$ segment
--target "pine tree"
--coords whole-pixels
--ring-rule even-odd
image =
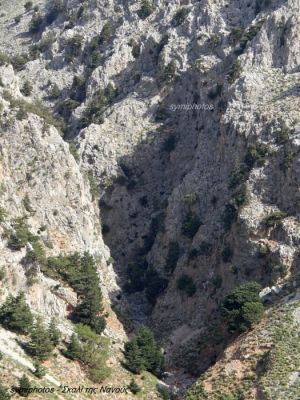
[[[35,357],[41,361],[48,359],[53,349],[53,345],[50,339],[49,332],[45,328],[42,323],[38,318],[32,330],[30,335],[31,339],[28,345],[28,348],[31,355]]]
[[[142,326],[140,329],[136,338],[137,344],[140,350],[142,358],[144,362],[146,370],[150,371],[154,373],[158,373],[162,367],[163,358],[159,348],[157,344],[153,334],[149,328]]]
[[[11,397],[8,392],[6,388],[3,386],[1,382],[0,383],[0,400],[10,400],[11,398]]]
[[[233,289],[225,298],[221,304],[220,307],[221,312],[226,320],[230,331],[237,331],[242,332],[248,329],[262,318],[264,310],[263,304],[259,294],[261,287],[257,282],[248,282]]]
[[[28,397],[30,393],[31,385],[30,381],[29,380],[25,374],[19,379],[19,385],[18,392],[21,397]]]
[[[10,295],[0,309],[0,322],[4,327],[17,333],[26,334],[28,333],[32,325],[33,319],[29,306],[25,303],[25,297],[23,293],[21,293],[15,298]]]
[[[73,360],[77,360],[80,359],[82,349],[81,348],[80,342],[78,340],[75,334],[74,333],[71,337],[71,339],[67,346],[67,348],[64,354],[65,354],[65,356]]]
[[[99,285],[99,281],[93,257],[86,251],[80,261],[80,270],[77,274],[74,280],[73,285],[76,291],[82,296],[82,300],[75,309],[72,315],[72,319],[76,322],[85,324],[90,326],[99,334],[105,329],[105,319],[100,315],[103,311],[102,299],[102,294]]]
[[[130,370],[134,373],[140,373],[143,369],[144,371],[145,367],[141,353],[140,349],[139,348],[135,339],[131,341],[126,343],[125,346],[125,356],[127,365]]]
[[[60,332],[57,328],[56,322],[55,322],[54,318],[52,318],[48,328],[49,336],[51,341],[54,346],[58,346],[58,345],[60,341],[61,334]]]
[[[149,328],[142,326],[139,331],[136,337],[130,341],[125,344],[125,356],[127,363],[128,368],[134,373],[138,373],[143,370],[147,370],[157,375],[162,370],[163,364],[163,357],[157,344],[153,334]]]

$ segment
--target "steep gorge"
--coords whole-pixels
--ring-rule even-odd
[[[26,195],[36,213],[29,218],[34,230],[47,221],[47,234],[54,247],[48,254],[88,250],[98,258],[100,279],[112,320],[107,333],[122,346],[125,335],[111,308],[110,303],[129,335],[142,323],[149,324],[160,339],[165,352],[166,368],[176,377],[185,372],[197,377],[219,358],[232,337],[225,331],[218,304],[231,289],[247,281],[259,281],[267,291],[279,293],[272,301],[272,308],[287,294],[284,284],[291,281],[288,291],[297,297],[298,280],[292,277],[299,268],[299,54],[298,41],[299,5],[297,1],[252,2],[246,1],[180,1],[156,2],[148,17],[140,18],[140,2],[68,1],[51,24],[41,25],[39,32],[27,33],[33,11],[24,12],[23,2],[2,1],[1,32],[3,52],[10,55],[15,71],[5,62],[1,69],[3,105],[8,134],[0,134],[3,153],[2,174],[9,183],[0,204],[13,215],[23,215]],[[26,79],[31,82],[32,92],[25,101],[41,101],[66,121],[64,138],[71,142],[70,150],[54,128],[44,129],[42,120],[33,115],[11,127],[8,120],[17,114],[9,110],[9,96],[25,99],[20,90]],[[58,314],[54,307],[42,305],[36,292],[44,289],[42,282],[33,290],[23,286],[35,311]],[[16,263],[16,277],[23,274],[20,261],[10,251],[3,258],[3,265]],[[13,55],[24,53],[30,50],[31,56],[20,69]],[[259,391],[252,390],[245,399],[266,399]],[[41,13],[48,12],[51,2],[40,2]],[[268,216],[281,215],[280,219],[268,225]],[[95,37],[101,54],[99,65],[95,51]],[[22,15],[21,22],[13,22],[16,15]],[[58,89],[57,99],[53,95],[55,84]],[[182,289],[177,282],[186,279]],[[33,143],[37,150],[37,158],[33,154]],[[30,41],[36,43],[35,55]],[[17,290],[12,283],[8,292]]]

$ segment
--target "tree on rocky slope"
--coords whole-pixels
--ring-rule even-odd
[[[128,341],[125,345],[125,355],[128,368],[134,373],[139,373],[143,370],[145,369],[144,363],[142,357],[140,349],[137,344],[136,340]]]
[[[0,309],[0,323],[6,328],[17,333],[26,334],[28,333],[32,325],[33,319],[29,306],[25,302],[25,298],[23,292],[14,298],[12,295],[9,295],[5,302]]]
[[[57,326],[55,320],[52,318],[50,322],[48,330],[50,339],[53,345],[56,346],[59,344],[61,335],[59,329],[58,331]]]
[[[73,360],[79,361],[87,368],[87,372],[89,379],[96,383],[100,383],[111,375],[111,369],[106,364],[109,351],[109,340],[96,334],[88,325],[78,324],[76,327],[76,334],[74,333],[71,338],[64,353],[65,356]]]
[[[252,327],[252,325],[260,320],[263,314],[264,308],[261,300],[259,294],[261,287],[257,282],[250,282],[249,283],[243,284],[232,290],[232,292],[227,295],[221,304],[221,311],[227,322],[229,330],[232,332],[237,331],[242,332]]]
[[[75,288],[82,296],[82,300],[75,309],[73,313],[72,318],[75,322],[79,322],[88,325],[98,333],[101,333],[105,327],[105,321],[104,316],[100,315],[103,311],[102,298],[102,294],[99,285],[99,280],[96,269],[94,260],[92,256],[86,252],[85,252],[82,258],[81,256],[80,270],[76,279]]]
[[[90,326],[95,332],[100,333],[105,329],[105,320],[103,316],[102,292],[101,291],[95,262],[93,257],[86,251],[82,257],[78,252],[67,256],[50,257],[47,261],[47,269],[45,270],[46,274],[53,276],[53,274],[60,275],[78,294],[80,299],[78,304],[71,315],[71,319],[76,323],[82,323]]]
[[[74,333],[71,337],[70,342],[68,343],[66,351],[64,353],[65,356],[73,360],[76,360],[80,358],[81,350],[80,344],[78,339],[77,338],[77,337]]]
[[[153,334],[149,328],[142,326],[139,331],[137,335],[130,341],[126,343],[125,348],[125,356],[127,363],[128,368],[134,373],[138,373],[144,370],[150,371],[155,374],[159,374],[162,369],[163,365],[163,357],[161,353],[160,349],[155,339]]]
[[[32,329],[30,336],[30,341],[28,345],[28,350],[31,355],[35,357],[41,361],[44,361],[48,359],[53,349],[53,345],[51,341],[50,335],[47,329],[42,325],[41,319],[38,319]]]

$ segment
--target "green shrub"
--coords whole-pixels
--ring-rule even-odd
[[[0,269],[0,281],[3,281],[5,279],[6,275],[6,273],[4,269],[2,269],[4,268]]]
[[[183,222],[181,232],[186,236],[190,238],[193,238],[196,234],[198,232],[199,228],[202,224],[202,223],[199,217],[195,213],[191,212],[189,212],[186,216]]]
[[[27,193],[24,197],[22,202],[25,209],[28,213],[33,214],[34,214],[34,209],[32,208],[28,194]]]
[[[217,33],[212,33],[210,36],[210,40],[214,47],[216,47],[220,45],[221,43],[221,39],[220,35],[216,34]]]
[[[14,70],[18,72],[24,69],[26,64],[29,60],[28,61],[28,56],[24,54],[19,54],[21,55],[14,55],[11,59],[10,61],[13,66]]]
[[[50,100],[55,100],[59,98],[61,93],[61,92],[57,84],[55,82],[54,84],[50,84],[52,85],[50,86],[48,91]]]
[[[185,204],[189,205],[190,206],[197,203],[198,199],[198,197],[197,193],[193,192],[191,192],[186,194],[185,194],[183,199]]]
[[[30,96],[33,88],[31,83],[29,81],[25,81],[24,84],[21,89],[21,93],[25,96]]]
[[[245,206],[245,205],[249,204],[250,200],[250,192],[248,187],[247,184],[242,184],[239,189],[235,192],[233,199],[234,203],[237,207]]]
[[[233,289],[231,293],[227,295],[221,304],[220,309],[222,314],[226,320],[230,331],[235,331],[242,332],[252,327],[253,324],[259,321],[262,317],[264,309],[259,294],[261,287],[260,285],[254,282],[250,282]]]
[[[93,123],[98,124],[102,124],[104,121],[104,113],[110,104],[111,105],[113,100],[116,95],[116,92],[110,83],[105,90],[99,89],[93,96],[86,108],[81,119],[82,127],[86,127]]]
[[[173,241],[169,243],[169,246],[166,261],[165,267],[168,272],[172,272],[175,270],[180,254],[180,248],[178,242]]]
[[[245,162],[249,168],[253,167],[256,162],[258,166],[260,166],[264,165],[266,158],[269,154],[269,149],[267,145],[261,143],[257,143],[255,144],[250,144],[247,149],[247,153],[245,157]]]
[[[293,163],[294,155],[293,151],[289,148],[286,147],[284,150],[283,162],[282,163],[282,168],[285,172],[289,170],[291,167]]]
[[[193,296],[194,295],[196,291],[196,287],[192,278],[192,277],[189,276],[185,274],[182,274],[178,279],[176,285],[178,290],[185,292],[189,297]]]
[[[175,60],[171,60],[166,66],[163,71],[164,79],[165,80],[168,82],[170,82],[175,78],[177,70],[177,65]]]
[[[36,58],[38,57],[40,53],[44,53],[51,48],[52,45],[55,41],[55,34],[51,32],[49,33],[47,33],[39,42],[34,44],[30,46],[30,54],[32,58]]]
[[[100,44],[106,43],[111,37],[113,32],[112,31],[112,27],[110,23],[108,21],[103,27],[100,34],[99,41]]]
[[[73,78],[73,80],[71,90],[70,98],[79,102],[81,102],[85,100],[86,96],[86,80],[85,76],[81,75],[75,75]]]
[[[140,386],[136,383],[135,379],[132,378],[129,385],[128,384],[128,388],[134,395],[140,392],[141,390]]]
[[[92,172],[93,171],[89,171],[87,175],[89,183],[91,196],[92,196],[92,200],[94,200],[98,198],[99,196],[99,187],[97,182]]]
[[[132,48],[132,54],[134,58],[138,58],[140,55],[140,44],[135,41],[134,39],[130,39],[129,43],[128,43]]]
[[[0,309],[0,322],[5,328],[17,333],[26,334],[28,333],[32,325],[33,319],[30,309],[26,303],[25,298],[23,292],[16,297],[9,295],[8,297]]]
[[[76,33],[73,37],[67,40],[65,52],[66,56],[66,60],[69,62],[73,60],[74,58],[79,56],[81,53],[82,45],[83,41],[83,37],[81,35],[77,34]]]
[[[11,397],[7,389],[7,388],[2,385],[2,382],[0,382],[0,399],[3,400],[10,400],[11,398]]]
[[[6,219],[8,215],[6,211],[3,207],[0,207],[0,224],[4,222],[5,222]]]
[[[265,226],[269,228],[272,227],[277,226],[275,225],[281,224],[282,220],[288,215],[284,212],[280,211],[274,211],[266,217],[264,218],[263,222]]]
[[[68,142],[69,146],[69,150],[72,155],[76,161],[79,161],[80,157],[75,143],[73,142]],[[97,187],[97,191],[98,193],[98,189]]]
[[[187,8],[183,7],[176,12],[172,19],[171,23],[173,27],[176,27],[182,24],[186,19],[188,14],[189,14],[189,10]]]
[[[57,103],[55,107],[55,111],[66,121],[71,117],[73,111],[79,106],[79,102],[75,101],[77,100],[68,99],[62,100]]]
[[[21,16],[19,15],[20,16],[16,16],[14,19],[15,23],[18,24],[19,24],[21,20]]]
[[[87,369],[89,379],[96,383],[100,383],[111,375],[111,369],[106,366],[106,362],[108,357],[109,343],[109,339],[99,336],[92,331],[90,327],[82,324],[76,326],[77,334],[73,334],[65,352],[64,355],[71,359],[80,361]]]
[[[27,350],[30,355],[40,361],[46,361],[50,356],[54,347],[51,341],[49,332],[43,325],[40,319],[38,319],[31,330],[30,335],[30,340],[27,346]]]
[[[246,175],[247,171],[247,170],[244,164],[241,163],[239,159],[238,158],[235,162],[233,169],[230,175],[230,183],[229,187],[232,188],[240,184],[244,179]]]
[[[167,109],[165,105],[161,103],[159,103],[156,111],[155,120],[157,122],[161,122],[165,120],[167,116]]]
[[[232,28],[229,37],[230,43],[234,44],[239,41],[242,37],[244,32],[244,29],[242,27],[238,26]]]
[[[40,379],[44,377],[47,373],[47,369],[38,361],[35,361],[34,365],[35,369],[35,371],[33,373],[36,377]]]
[[[33,5],[33,2],[31,1],[27,1],[24,5],[25,10],[28,11],[31,9],[32,9]]]
[[[101,65],[102,57],[101,52],[98,50],[94,50],[90,55],[88,59],[88,66],[89,68],[94,69]]]
[[[22,397],[27,397],[29,396],[32,389],[32,387],[31,383],[25,374],[23,374],[23,375],[19,380],[19,386],[17,390],[18,394]]]
[[[86,11],[87,7],[86,3],[83,3],[78,9],[78,10],[76,14],[76,19],[78,20],[83,16],[85,11]]]
[[[77,335],[73,334],[72,334],[70,342],[67,345],[67,347],[65,351],[64,350],[64,355],[72,360],[79,360],[81,355],[81,348],[80,343],[77,337]]]
[[[40,242],[38,238],[39,237],[35,237],[34,241],[31,242],[31,249],[27,250],[27,254],[26,255],[27,261],[32,263],[36,262],[40,264],[40,266],[45,265],[47,262],[46,257],[45,250],[43,246]]]
[[[164,141],[163,146],[163,151],[170,153],[174,150],[175,150],[177,141],[176,138],[177,137],[173,134],[170,134],[167,139]]]
[[[65,11],[65,7],[62,0],[53,0],[51,3],[51,7],[48,11],[46,15],[46,21],[48,24],[52,24],[61,13]]]
[[[43,16],[39,13],[34,13],[32,17],[30,22],[29,23],[29,32],[33,34],[41,32],[40,31],[44,21]]]
[[[30,265],[32,266],[27,266],[25,271],[26,283],[29,286],[31,286],[38,282],[37,277],[38,273],[38,269],[36,265]]]
[[[153,334],[148,327],[142,326],[139,330],[137,335],[130,341],[125,344],[125,353],[124,351],[127,366],[132,372],[137,373],[141,372],[142,370],[146,370],[151,372],[157,374],[162,370],[163,364],[163,357],[160,351],[160,349],[155,339]]]
[[[266,19],[262,18],[255,24],[250,26],[244,34],[241,40],[240,47],[240,48],[242,52],[245,48],[248,42],[250,42],[257,34],[260,31],[263,24],[265,20]]]
[[[95,365],[95,366],[88,369],[88,376],[91,381],[95,383],[101,383],[105,380],[110,377],[112,370],[111,372],[111,368],[107,367],[106,365],[102,365],[98,366],[99,365]]]
[[[138,16],[143,20],[150,16],[153,12],[154,11],[154,7],[151,1],[147,0],[142,0],[141,7],[139,11],[138,12]]]
[[[21,121],[28,118],[28,115],[26,111],[22,108],[21,108],[17,111],[16,115],[16,119],[20,121]]]
[[[14,231],[10,233],[7,245],[11,250],[18,251],[20,250],[27,245],[28,242],[31,242],[35,240],[34,236],[30,231],[26,221],[24,218],[19,218],[15,220],[14,219],[13,226]]]
[[[66,128],[63,121],[59,116],[54,117],[51,111],[40,103],[39,102],[31,103],[25,101],[20,99],[16,99],[11,96],[8,92],[3,92],[3,96],[6,100],[10,102],[11,107],[20,109],[18,110],[22,113],[23,117],[28,113],[32,113],[38,116],[44,120],[47,125],[53,125],[60,133]]]
[[[290,130],[288,126],[284,123],[283,122],[277,131],[276,134],[276,143],[279,145],[285,143],[289,138],[290,134]]]
[[[238,79],[242,72],[241,60],[236,60],[232,65],[230,70],[228,74],[228,82],[232,84],[237,79]]]
[[[10,63],[10,61],[9,57],[5,54],[1,52],[0,53],[0,66],[2,66]]]
[[[159,394],[161,399],[164,400],[171,400],[172,398],[172,396],[170,391],[167,387],[160,385],[162,384],[158,384],[157,383],[156,388]]]

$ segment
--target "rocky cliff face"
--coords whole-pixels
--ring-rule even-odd
[[[106,333],[120,343],[126,339],[121,323],[129,333],[141,323],[148,323],[160,339],[165,350],[166,368],[180,378],[183,372],[199,375],[209,367],[226,347],[229,339],[218,309],[218,304],[231,289],[247,281],[259,281],[265,289],[278,292],[299,269],[299,133],[299,1],[287,1],[155,1],[147,9],[147,2],[78,1],[54,2],[39,1],[39,10],[24,11],[24,3],[2,0],[1,24],[2,52],[8,55],[1,68],[2,123],[1,142],[1,206],[9,213],[1,229],[9,228],[10,219],[27,215],[33,233],[39,233],[49,255],[89,250],[98,261],[100,279],[111,320]],[[24,290],[33,311],[58,316],[66,323],[68,304],[76,304],[76,297],[70,288],[53,289],[58,284],[38,271],[38,281],[29,289],[21,261],[25,254],[10,252],[3,238],[1,264],[7,268],[8,284],[2,296]],[[19,116],[17,100],[36,104],[26,117]],[[38,101],[54,112],[54,120],[38,106]],[[261,387],[248,398],[264,398]],[[26,91],[27,79],[33,88]],[[112,306],[121,322],[117,322]],[[243,371],[242,360],[237,369]]]

